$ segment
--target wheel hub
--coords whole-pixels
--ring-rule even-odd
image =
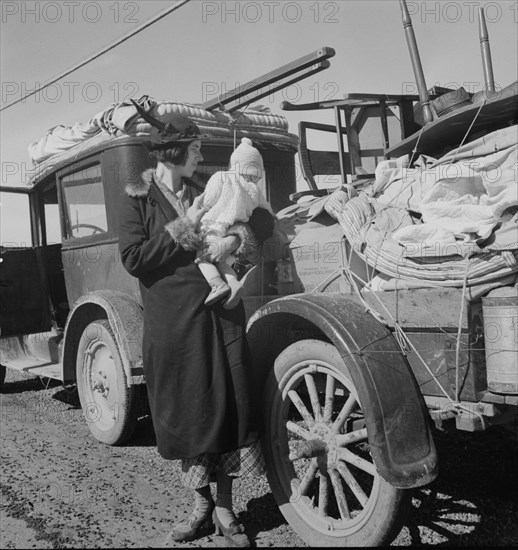
[[[106,375],[103,371],[99,371],[96,378],[93,383],[93,390],[99,392],[101,396],[106,398],[109,393],[109,387],[108,380]]]
[[[335,434],[329,426],[323,423],[317,423],[309,430],[313,438],[305,441],[299,442],[297,446],[291,450],[289,458],[293,461],[302,458],[316,458],[321,470],[326,470],[338,461],[338,451],[340,445]]]
[[[321,441],[324,449],[324,454],[320,453],[318,463],[323,463],[325,457],[326,468],[335,463],[337,459],[337,450],[339,446],[336,439],[336,436],[329,425],[323,422],[319,422],[314,425],[310,432],[314,435],[317,440]]]

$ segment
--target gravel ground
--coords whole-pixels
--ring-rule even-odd
[[[164,461],[157,453],[150,418],[140,419],[136,434],[127,446],[110,447],[97,443],[90,434],[79,407],[75,387],[63,387],[59,383],[9,371],[1,401],[2,470],[0,476],[0,548],[104,548],[223,547],[225,540],[209,533],[192,543],[180,544],[167,540],[167,534],[175,520],[189,514],[192,495],[180,486],[179,461]],[[516,546],[518,542],[518,440],[503,430],[494,428],[484,433],[435,432],[440,461],[440,477],[430,485],[414,493],[413,505],[402,530],[391,545],[398,546]],[[278,510],[265,477],[235,483],[236,511],[257,547],[305,547]]]

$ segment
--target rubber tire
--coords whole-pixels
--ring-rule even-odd
[[[138,404],[136,396],[135,386],[128,386],[126,374],[116,340],[108,321],[101,319],[90,323],[85,329],[79,341],[76,364],[77,386],[80,401],[84,417],[93,436],[99,441],[108,445],[119,445],[127,441],[132,435],[135,429],[137,421]],[[118,417],[111,427],[102,427],[102,409],[95,401],[95,397],[91,388],[87,387],[85,371],[89,352],[96,347],[100,348],[105,347],[109,352],[113,361],[114,372],[116,379],[116,405]]]
[[[315,525],[309,524],[308,519],[302,516],[299,508],[290,502],[290,495],[283,489],[282,472],[278,465],[280,461],[279,452],[275,450],[273,427],[279,421],[274,417],[282,398],[282,391],[289,381],[285,377],[290,369],[302,361],[312,360],[321,361],[332,366],[350,381],[352,387],[354,387],[346,365],[336,348],[330,344],[319,340],[302,340],[291,345],[278,356],[266,382],[264,398],[265,407],[264,416],[266,432],[264,439],[264,449],[268,480],[273,494],[281,512],[299,537],[310,546],[323,547],[355,547],[388,545],[399,533],[411,503],[412,491],[395,488],[380,477],[379,491],[368,519],[354,532],[341,537],[338,532],[333,536]],[[362,407],[369,407],[369,403],[362,403]]]

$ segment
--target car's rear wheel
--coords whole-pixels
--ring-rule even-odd
[[[360,403],[346,364],[334,346],[318,340],[303,340],[289,346],[278,357],[267,381],[265,391],[265,417],[266,423],[265,454],[269,483],[280,510],[300,537],[310,546],[377,546],[389,543],[399,532],[402,516],[411,497],[410,492],[393,487],[380,476],[369,452],[368,435],[364,420],[363,409],[370,403]]]
[[[135,428],[137,420],[137,402],[135,388],[127,384],[127,378],[120,353],[108,320],[101,319],[90,323],[83,332],[78,347],[76,370],[78,392],[84,416],[90,430],[96,439],[108,445],[119,445],[130,438]]]

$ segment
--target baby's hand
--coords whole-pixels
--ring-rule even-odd
[[[194,226],[197,226],[204,214],[208,211],[208,207],[203,206],[203,200],[202,196],[199,196],[194,199],[193,203],[186,212],[186,216],[190,219]]]

